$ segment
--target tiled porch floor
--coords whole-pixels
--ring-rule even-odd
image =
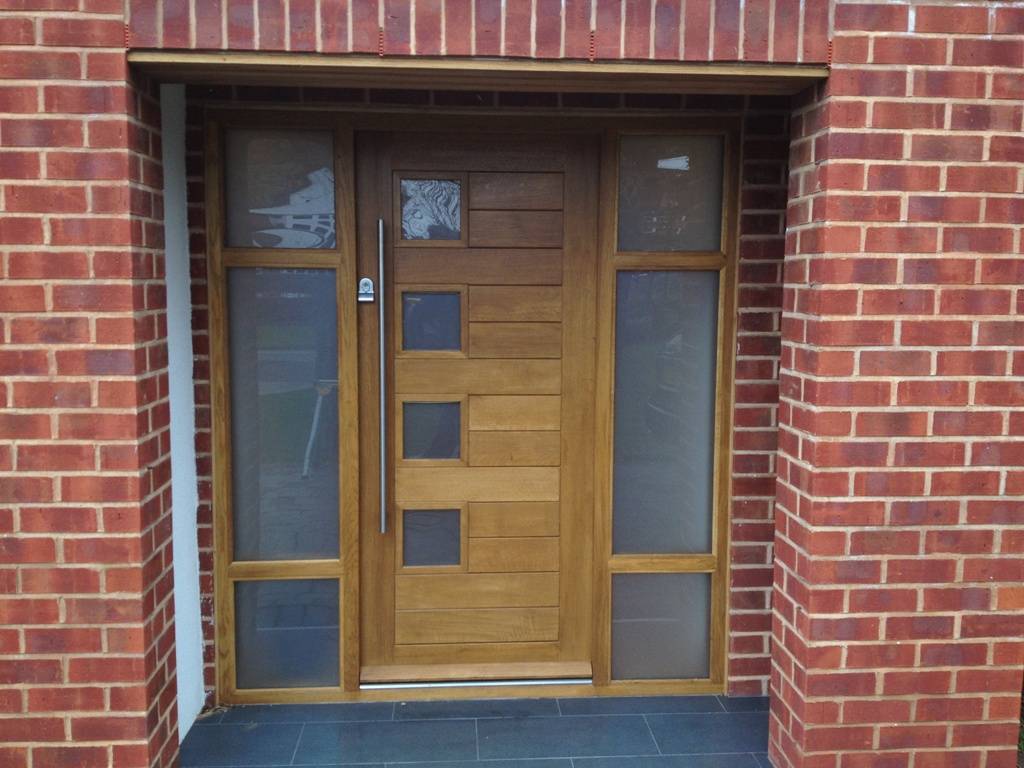
[[[324,766],[466,768],[767,768],[767,699],[708,696],[677,697],[538,699],[260,706],[237,707],[205,717],[191,729],[182,748],[181,768],[258,768],[273,766]]]

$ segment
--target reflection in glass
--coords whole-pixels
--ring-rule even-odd
[[[620,170],[618,212],[618,250],[623,251],[716,251],[720,249],[723,182],[723,139],[717,136],[660,135],[622,136],[620,147]]]
[[[413,292],[402,292],[402,350],[436,351],[455,350],[461,349],[461,295],[456,292],[433,293]]]
[[[403,459],[458,459],[460,455],[461,429],[461,402],[403,402],[402,422]]]
[[[617,680],[634,679],[700,679],[709,677],[710,575],[705,573],[688,574],[669,573],[665,574],[615,574],[612,578],[612,678]]]
[[[339,685],[339,589],[337,580],[277,580],[240,582],[235,583],[236,681],[238,689],[289,687],[334,686]]]
[[[402,240],[459,240],[461,236],[461,183],[450,179],[402,179],[400,184]]]
[[[338,556],[338,459],[337,318],[335,272],[330,270],[255,268],[228,269],[228,303],[232,452],[231,457],[234,560],[296,559]]]
[[[303,248],[336,248],[332,133],[324,131],[263,129],[231,129],[227,132],[225,189],[227,220],[227,245],[233,247]]]
[[[711,552],[718,281],[717,271],[619,271],[616,282],[613,501],[613,552],[639,554]]]
[[[440,566],[459,565],[461,548],[460,523],[460,509],[430,510],[417,510],[409,509],[403,511],[403,566]]]

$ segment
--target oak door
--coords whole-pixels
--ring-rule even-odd
[[[594,347],[595,328],[597,147],[590,138],[531,136],[373,133],[356,136],[358,272],[376,281],[376,301],[359,305],[361,478],[360,680],[364,683],[424,680],[586,678],[591,676]]]

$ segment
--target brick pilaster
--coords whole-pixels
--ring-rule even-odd
[[[167,387],[164,308],[159,108],[148,83],[133,81],[126,68],[122,4],[87,0],[6,3],[0,28],[0,437],[0,765],[11,768],[57,766],[138,768],[171,765],[177,748],[173,640]]]
[[[775,765],[823,768],[1011,768],[1015,765],[1024,642],[1021,581],[1024,577],[1024,353],[1022,226],[1024,222],[1024,112],[1020,100],[1024,61],[1024,9],[1004,2],[953,5],[890,2],[834,6],[834,71],[828,83],[805,95],[794,116],[784,301],[777,505],[773,694],[771,753]]]

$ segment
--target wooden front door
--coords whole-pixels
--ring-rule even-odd
[[[377,282],[376,301],[359,305],[360,435],[360,680],[363,684],[405,681],[488,679],[591,678],[593,467],[598,152],[594,138],[533,136],[369,133],[356,136],[358,273]]]

